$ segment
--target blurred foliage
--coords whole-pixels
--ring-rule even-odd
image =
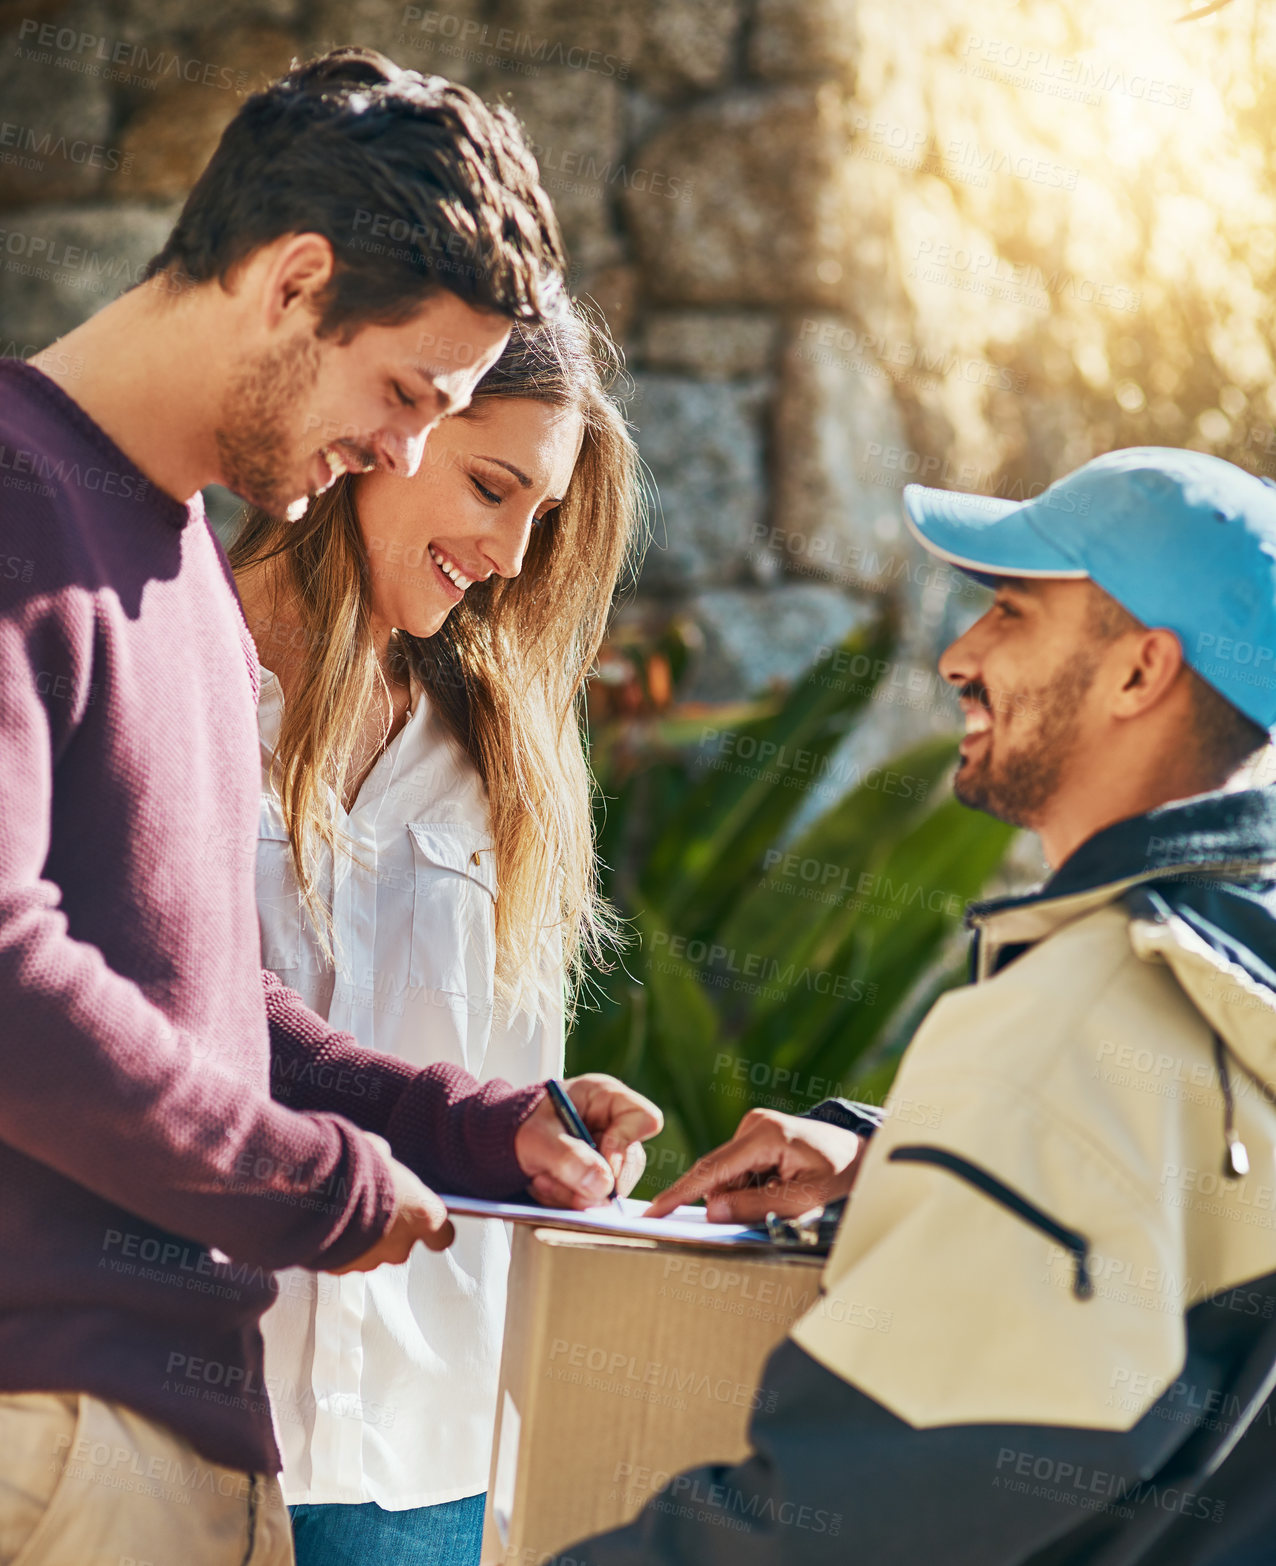
[[[571,1071],[613,1071],[662,1104],[668,1126],[652,1147],[643,1191],[655,1192],[695,1157],[730,1135],[744,1112],[756,1102],[798,1113],[836,1092],[881,1100],[912,1027],[932,998],[964,976],[963,943],[954,941],[965,902],[977,895],[1003,858],[1013,830],[959,805],[940,784],[953,766],[954,736],[931,739],[881,768],[843,770],[833,759],[868,708],[876,681],[847,681],[830,672],[864,658],[885,668],[894,628],[884,620],[815,663],[788,692],[732,708],[676,705],[671,698],[684,656],[675,631],[656,647],[611,648],[591,692],[592,756],[601,791],[598,826],[606,889],[637,937],[613,970],[599,977],[594,1009],[582,1009],[567,1045]],[[809,822],[801,818],[813,779],[828,775],[854,786]]]
[[[1216,6],[1162,1],[1022,0],[977,11],[944,0],[900,0],[860,6],[861,51],[844,173],[859,240],[847,275],[846,309],[860,322],[896,389],[916,453],[937,462],[929,482],[1020,498],[1101,451],[1142,444],[1196,447],[1260,473],[1276,473],[1276,12],[1255,0]]]

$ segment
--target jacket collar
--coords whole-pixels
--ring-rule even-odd
[[[1276,878],[1276,785],[1243,791],[1218,791],[1169,804],[1109,825],[1085,841],[1043,885],[1026,894],[971,903],[966,912],[966,924],[977,932],[972,958],[972,976],[985,976],[1016,954],[1007,947],[1019,948],[1041,939],[1063,923],[1117,898],[1129,887],[1167,875],[1190,872],[1242,879],[1259,875]]]

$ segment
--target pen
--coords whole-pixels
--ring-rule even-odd
[[[547,1082],[547,1092],[559,1120],[568,1134],[583,1141],[593,1150],[598,1151],[596,1143],[565,1090],[558,1081],[552,1079]],[[610,1199],[623,1215],[624,1209],[614,1185]]]

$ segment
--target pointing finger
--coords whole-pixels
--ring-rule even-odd
[[[653,1217],[665,1216],[680,1204],[691,1203],[730,1186],[747,1174],[769,1172],[774,1166],[774,1150],[759,1145],[759,1140],[751,1136],[737,1138],[703,1157],[684,1175],[653,1200],[646,1215]]]

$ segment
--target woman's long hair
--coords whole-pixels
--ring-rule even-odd
[[[600,645],[621,572],[632,565],[644,530],[645,503],[636,448],[612,390],[620,371],[619,356],[603,324],[574,306],[540,327],[514,326],[509,344],[474,393],[473,412],[494,398],[524,398],[579,412],[584,428],[582,448],[564,499],[532,532],[520,576],[475,583],[431,638],[394,633],[391,657],[398,673],[414,673],[487,786],[498,887],[496,985],[506,1016],[519,1009],[540,1010],[565,998],[561,982],[544,959],[556,931],[561,937],[569,1015],[587,963],[603,964],[616,929],[614,916],[598,892],[591,806],[592,782],[582,740],[582,688]],[[251,508],[228,554],[237,576],[272,559],[274,600],[286,602],[304,653],[284,712],[274,765],[299,886],[313,922],[331,956],[331,915],[318,893],[308,866],[312,839],[339,850],[340,831],[327,802],[327,786],[340,793],[367,717],[389,694],[369,630],[370,567],[355,507],[356,479],[345,475],[314,501],[299,525]]]

